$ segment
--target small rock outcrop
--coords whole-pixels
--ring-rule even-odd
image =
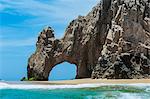
[[[36,44],[36,50],[34,54],[29,58],[27,70],[28,70],[28,78],[33,78],[37,80],[47,80],[50,72],[54,66],[61,63],[66,61],[73,64],[77,65],[77,73],[76,78],[85,78],[89,77],[96,78],[121,79],[140,78],[150,78],[150,0],[103,0],[98,4],[97,4],[87,16],[80,16],[76,19],[72,21],[66,29],[64,37],[61,39],[56,39],[54,35],[54,30],[50,27],[45,28],[41,33]]]

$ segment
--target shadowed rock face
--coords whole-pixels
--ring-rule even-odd
[[[76,78],[85,78],[89,77],[96,78],[149,78],[150,76],[150,4],[150,0],[104,0],[93,8],[91,12],[86,16],[80,16],[76,19],[72,21],[66,29],[64,37],[61,39],[55,39],[53,29],[50,27],[45,28],[40,34],[36,46],[36,50],[34,54],[29,58],[28,65],[28,78],[34,78],[37,80],[48,80],[49,74],[53,67],[65,61],[77,65],[77,73]]]

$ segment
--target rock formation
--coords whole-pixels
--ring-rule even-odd
[[[48,27],[43,30],[38,38],[36,45],[37,48],[35,53],[29,58],[27,70],[28,70],[28,78],[34,78],[37,80],[48,80],[49,74],[53,67],[65,61],[77,65],[77,73],[76,78],[88,78],[86,77],[99,78],[120,79],[127,78],[125,79],[134,78],[150,78],[150,0],[103,0],[98,4],[97,4],[87,16],[80,16],[76,19],[72,21],[66,29],[64,37],[61,39],[56,39],[54,36],[54,32],[52,28]]]

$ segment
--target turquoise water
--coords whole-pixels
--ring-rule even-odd
[[[135,86],[111,85],[106,85],[104,86],[95,87],[89,88],[70,88],[52,89],[44,89],[40,88],[35,89],[29,88],[31,89],[26,89],[4,88],[0,89],[0,99],[150,99],[150,86],[140,87]]]

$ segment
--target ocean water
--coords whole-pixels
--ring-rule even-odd
[[[41,85],[23,84],[14,84],[0,83],[0,99],[150,99],[150,84],[120,84],[116,85],[112,84],[88,84],[70,85]]]

